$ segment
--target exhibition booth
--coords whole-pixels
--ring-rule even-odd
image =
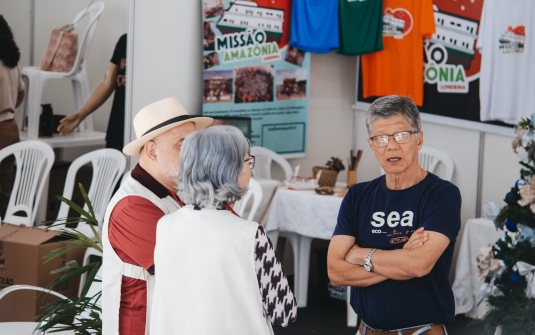
[[[187,115],[214,118],[214,124],[237,126],[250,143],[247,159],[254,155],[248,193],[231,211],[262,226],[294,293],[297,321],[273,327],[274,334],[356,334],[363,320],[354,312],[351,285],[331,285],[328,275],[327,249],[339,222],[339,211],[350,186],[395,174],[379,162],[373,137],[367,126],[367,112],[377,98],[392,95],[410,97],[421,113],[421,129],[408,135],[424,139],[417,158],[421,167],[456,186],[461,196],[458,233],[451,242],[451,268],[447,276],[453,294],[455,322],[445,323],[449,334],[478,334],[489,329],[510,334],[535,332],[534,321],[497,316],[522,314],[518,310],[502,308],[498,300],[521,292],[517,308],[533,309],[535,296],[535,215],[532,211],[531,175],[535,172],[533,150],[535,127],[534,111],[535,7],[529,0],[516,0],[507,6],[496,0],[412,0],[352,1],[258,0],[150,1],[134,0],[34,1],[0,2],[0,13],[10,26],[21,56],[18,65],[26,96],[14,112],[21,142],[0,149],[0,161],[14,154],[16,164],[12,194],[0,220],[0,334],[21,334],[59,324],[75,324],[59,334],[82,334],[75,327],[98,331],[115,316],[103,316],[102,292],[107,233],[101,231],[111,214],[106,207],[123,182],[139,175],[140,153],[124,155],[119,149],[170,123],[136,125],[135,116],[152,104],[174,96]],[[379,219],[374,212],[372,234],[387,233],[392,245],[407,242],[415,229],[405,229],[405,210],[384,208]],[[74,33],[77,47],[68,69],[50,68],[65,46],[58,42]],[[66,245],[74,231],[83,248],[68,248],[45,264],[43,257]],[[57,282],[64,272],[50,273],[59,268],[78,272],[75,279]],[[155,274],[138,261],[137,281]],[[48,322],[60,313],[58,301],[65,302],[65,320]],[[64,117],[80,117],[69,131]],[[389,132],[385,144],[401,141]],[[40,309],[48,302],[58,309]],[[48,312],[38,325],[35,317]],[[291,304],[280,307],[290,315]],[[274,307],[263,308],[269,317]]]

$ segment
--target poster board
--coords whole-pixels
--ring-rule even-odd
[[[480,0],[433,0],[436,30],[432,37],[424,42],[424,104],[419,108],[423,121],[467,129],[492,133],[509,136],[513,135],[512,126],[500,122],[480,122],[479,82],[481,62],[481,56],[476,47],[478,32],[484,1]],[[377,97],[364,98],[362,91],[362,73],[359,62],[357,69],[357,74],[356,110],[367,110],[369,106]]]
[[[305,157],[308,119],[310,54],[289,46],[291,1],[253,0],[255,1],[205,0],[203,4],[203,41],[204,75],[203,116],[251,117],[251,145],[256,146],[263,146],[289,158]]]

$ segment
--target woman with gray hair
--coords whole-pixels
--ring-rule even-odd
[[[249,143],[238,128],[231,126],[215,126],[190,134],[183,143],[180,155],[179,188],[180,197],[188,205],[161,219],[158,224],[154,260],[157,273],[151,316],[151,334],[273,334],[272,325],[286,326],[296,318],[297,306],[296,301],[265,231],[257,223],[240,218],[232,209],[232,205],[246,193],[256,157],[249,155]]]

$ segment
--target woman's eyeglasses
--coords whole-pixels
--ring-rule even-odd
[[[255,166],[256,161],[255,156],[251,155],[250,156],[248,159],[244,160],[244,162],[248,162],[250,169],[253,169]]]

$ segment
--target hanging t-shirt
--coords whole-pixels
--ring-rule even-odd
[[[123,34],[117,42],[111,61],[114,64],[118,67],[117,79],[112,107],[108,124],[106,139],[106,148],[113,148],[121,151],[124,145],[125,101],[126,69],[127,34]]]
[[[338,23],[338,0],[293,0],[290,44],[299,49],[319,54],[323,53],[327,53],[338,48],[339,44]]]
[[[377,248],[383,250],[401,249],[412,233],[421,226],[427,231],[439,232],[449,238],[450,242],[432,269],[430,273],[422,277],[405,280],[388,280],[366,287],[352,287],[350,303],[355,311],[367,325],[376,329],[390,330],[432,323],[454,323],[455,310],[453,293],[448,278],[453,256],[454,246],[460,227],[461,196],[457,187],[450,182],[441,179],[432,173],[428,174],[422,181],[411,187],[401,190],[391,190],[386,187],[385,175],[369,182],[360,183],[350,188],[341,205],[335,230],[333,235],[343,235],[355,237],[357,245],[366,248]]]
[[[346,55],[358,55],[378,51],[383,49],[382,38],[382,17],[383,0],[367,0],[363,1],[347,0],[339,0],[339,44],[338,53]]]
[[[516,124],[523,117],[528,117],[534,112],[535,100],[535,44],[535,0],[485,0],[480,25],[477,46],[482,56],[480,75],[480,100],[481,104],[480,115],[481,121],[500,121],[511,124]]]
[[[384,0],[383,7],[383,51],[367,54],[361,57],[362,65],[363,97],[383,96],[395,94],[410,97],[416,105],[423,106],[423,90],[424,82],[423,71],[424,67],[423,56],[423,37],[430,38],[435,31],[435,25],[432,0]]]

